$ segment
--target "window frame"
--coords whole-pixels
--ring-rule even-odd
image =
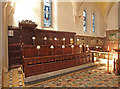
[[[51,26],[49,27],[44,25],[44,0],[43,1],[41,4],[41,6],[42,10],[41,8],[42,12],[41,19],[42,17],[41,21],[42,19],[42,26],[41,24],[42,28],[48,28],[52,29],[53,27],[53,21],[52,23],[53,19],[53,2],[50,0],[51,4]]]
[[[87,14],[86,10],[83,10],[83,27],[84,32],[87,32]],[[85,21],[86,25],[84,26],[84,13],[85,11],[85,16],[86,20]],[[85,30],[84,28],[85,27]]]
[[[96,32],[95,29],[95,14],[93,12],[92,17],[92,32],[95,33]],[[93,24],[93,15],[94,17],[94,27]]]

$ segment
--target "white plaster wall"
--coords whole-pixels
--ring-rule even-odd
[[[37,28],[40,29],[48,30],[48,28],[44,28],[42,24],[43,22],[43,15],[42,11],[43,13],[42,9],[43,11],[42,7],[43,9],[42,4],[44,3],[37,0],[30,0],[32,1],[26,0],[21,0],[17,2],[13,10],[9,13],[8,18],[8,25],[11,26],[18,26],[18,22],[22,20],[27,20],[25,19],[30,20],[31,20],[37,24],[38,24]],[[52,19],[52,28],[49,28],[49,30],[58,30],[57,23],[57,9],[56,2],[52,3],[52,13],[53,11],[52,16],[53,16]],[[8,12],[10,11],[9,9],[10,7],[8,8]]]
[[[101,14],[99,9],[95,3],[84,2],[79,10],[79,16],[81,16],[82,17],[77,20],[79,20],[77,24],[74,21],[74,12],[73,7],[71,2],[58,2],[57,5],[57,9],[55,9],[55,5],[53,3],[53,16],[52,14],[53,18],[52,17],[53,24],[53,28],[49,30],[65,31],[70,32],[76,32],[77,35],[81,35],[96,36],[104,36],[103,22],[103,18],[102,14]],[[18,21],[24,20],[26,19],[34,21],[38,24],[38,27],[36,28],[42,28],[42,17],[41,19],[42,15],[41,4],[40,2],[36,2],[33,0],[30,3],[25,2],[24,1],[24,0],[22,0],[16,3],[16,7],[14,11],[10,13],[9,17],[8,15],[9,22],[8,26],[18,26]],[[82,14],[83,16],[83,12],[84,8],[87,12],[87,30],[89,31],[85,32],[84,33],[83,26],[83,19]],[[92,31],[92,15],[93,11],[95,14],[95,28],[96,32],[94,34]],[[22,3],[24,2],[24,4],[23,5]],[[22,7],[21,8],[21,3],[22,5]],[[26,5],[25,3],[26,3],[27,3]]]
[[[26,20],[31,20],[36,23],[38,24],[38,28],[42,27],[41,26],[41,9],[40,11],[41,7],[41,3],[33,0],[29,1],[30,0],[21,0],[17,2],[15,7],[14,11],[10,13],[8,17],[9,17],[9,26],[18,26],[18,21],[24,20],[28,19]]]
[[[75,32],[74,24],[73,17],[73,10],[72,3],[70,2],[59,2],[57,8],[58,6],[58,30],[61,31]]]
[[[118,3],[116,2],[111,9],[108,15],[107,20],[107,29],[105,30],[112,30],[116,29],[114,30],[118,29]]]
[[[79,10],[79,16],[81,16],[81,19],[80,17],[76,27],[76,31],[77,35],[82,35],[95,36],[99,36],[97,37],[101,36],[99,37],[104,36],[103,30],[104,30],[102,25],[104,25],[100,23],[103,23],[103,17],[98,7],[95,3],[91,2],[84,2]],[[83,27],[83,10],[86,10],[87,14],[87,32],[84,32]],[[95,15],[95,34],[92,30],[92,16],[93,12]]]

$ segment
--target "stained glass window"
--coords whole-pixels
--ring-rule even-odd
[[[87,14],[85,10],[83,10],[83,27],[84,31],[87,31],[87,25],[86,27],[87,23]]]
[[[44,10],[44,27],[51,27],[51,0],[44,0],[43,6]]]
[[[93,32],[95,32],[95,16],[93,12],[92,17],[92,24]]]

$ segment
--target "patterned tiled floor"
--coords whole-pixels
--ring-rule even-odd
[[[33,81],[40,82],[40,81],[38,81],[38,80],[47,79],[53,77],[53,78],[58,77],[58,76],[65,75],[65,74],[68,74],[72,72],[74,72],[79,70],[83,70],[87,68],[93,67],[93,66],[96,66],[96,64],[95,63],[88,63],[83,65],[79,65],[79,66],[74,66],[75,67],[65,68],[65,69],[61,69],[62,70],[52,71],[53,72],[43,73],[44,74],[34,75],[34,76],[31,76],[24,79],[24,81],[26,84],[28,81],[29,83]],[[37,80],[37,81],[36,80]]]
[[[55,78],[45,81],[35,84],[28,86],[29,87],[118,87],[118,75],[117,77],[114,73],[108,74],[105,73],[105,68],[104,66],[98,67],[99,66],[92,68],[91,68],[84,70],[67,74],[63,76]]]
[[[14,69],[9,71],[9,72],[4,74],[4,78],[3,78],[3,87],[21,87],[24,86],[23,78],[22,78],[22,72],[20,71],[21,70],[21,68]],[[20,72],[21,72],[21,73]]]
[[[25,86],[23,80],[22,74],[20,72],[21,69],[20,68],[12,70],[7,73],[4,74],[4,85],[3,87],[117,87],[119,86],[118,83],[119,82],[118,79],[119,76],[117,76],[113,73],[109,74],[106,74],[105,71],[106,70],[105,66],[97,66],[89,68],[88,68],[84,70],[79,70],[81,71],[74,72],[67,74],[57,77],[53,77],[53,78],[48,80],[42,81],[38,83],[27,85]]]

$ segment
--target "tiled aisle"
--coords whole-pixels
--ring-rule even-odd
[[[112,73],[110,74],[106,74],[105,71],[105,67],[93,67],[95,68],[90,68],[87,70],[88,69],[80,71],[68,74],[54,79],[49,80],[39,83],[28,86],[30,87],[118,87],[118,76],[114,76],[116,75]]]
[[[41,74],[28,77],[24,79],[25,84],[26,83],[29,82],[29,83],[33,81],[37,80],[36,82],[40,82],[38,80],[39,80],[46,79],[47,77],[47,79],[52,77],[55,78],[55,77],[63,75],[68,74],[72,72],[78,71],[79,70],[83,70],[97,65],[94,63],[88,63],[86,64],[85,64],[77,66],[72,67],[59,70],[45,73]]]
[[[20,68],[12,70],[5,74],[4,75],[4,87],[118,87],[118,75],[117,77],[114,73],[108,74],[105,73],[105,67],[103,66],[96,66],[94,67],[88,68],[84,70],[82,70],[75,72],[67,74],[54,78],[54,77],[51,79],[41,82],[25,86],[24,85],[23,79],[22,75],[23,75],[20,70],[22,69]]]

